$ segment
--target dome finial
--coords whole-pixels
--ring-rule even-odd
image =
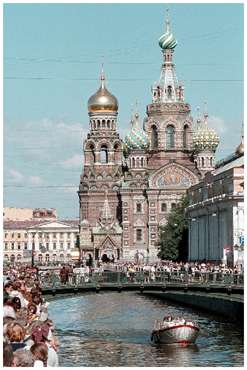
[[[104,65],[104,61],[102,61],[101,66],[101,75],[100,73],[101,87],[104,88],[105,86],[105,80]],[[103,57],[102,58],[103,60]]]
[[[196,109],[197,111],[197,122],[198,124],[201,123],[200,111],[200,107],[198,105]]]
[[[134,113],[135,118],[138,118],[139,117],[138,106],[138,99],[136,99],[135,106],[135,115]]]
[[[207,101],[204,101],[204,123],[207,123],[208,115]]]
[[[167,7],[166,10],[166,32],[169,33],[170,31],[170,22],[169,11],[169,7]]]

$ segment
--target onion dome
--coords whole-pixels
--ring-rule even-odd
[[[243,130],[243,126],[242,128],[241,141],[237,148],[236,147],[235,154],[236,154],[240,156],[240,155],[244,154],[244,141]]]
[[[168,49],[172,49],[172,50],[176,47],[177,43],[177,41],[175,37],[173,35],[170,30],[170,22],[167,16],[166,23],[166,30],[165,34],[162,35],[159,39],[159,45],[163,50]]]
[[[198,127],[194,132],[192,137],[193,147],[196,152],[198,152],[206,150],[210,150],[214,152],[215,152],[217,147],[219,143],[219,137],[215,131],[215,130],[209,127],[208,128],[207,119],[208,115],[204,113],[204,122],[202,123],[200,119],[197,119]]]
[[[148,137],[145,131],[140,127],[139,118],[139,114],[135,112],[134,118],[131,119],[131,121],[132,127],[130,132],[126,135],[125,139],[125,143],[128,149],[145,149],[147,148],[149,144]]]
[[[115,96],[110,93],[105,86],[105,77],[103,72],[102,70],[100,81],[101,79],[101,85],[97,92],[89,98],[88,103],[88,109],[89,113],[117,112],[118,110],[118,102]]]

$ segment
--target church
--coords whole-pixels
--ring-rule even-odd
[[[215,152],[219,142],[219,138],[215,131],[207,126],[208,115],[206,111],[193,122],[190,105],[185,101],[184,87],[177,77],[173,57],[177,42],[172,32],[169,18],[167,16],[165,33],[158,39],[163,58],[159,80],[152,87],[151,103],[146,106],[146,116],[142,124],[137,109],[131,118],[129,132],[124,139],[120,137],[117,126],[118,108],[118,99],[107,90],[105,75],[102,69],[99,90],[88,99],[89,131],[83,145],[84,157],[84,164],[78,191],[80,212],[79,234],[81,259],[89,259],[106,261],[110,259],[128,261],[140,260],[151,261],[157,260],[159,227],[166,223],[169,212],[176,207],[182,197],[191,186],[196,184],[204,177],[205,173],[214,169]]]

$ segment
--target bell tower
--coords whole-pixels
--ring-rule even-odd
[[[91,96],[88,101],[89,126],[90,130],[83,144],[84,158],[84,167],[80,179],[79,192],[78,192],[80,204],[80,223],[85,224],[84,220],[88,221],[89,229],[95,227],[100,217],[100,210],[102,209],[105,199],[105,193],[107,190],[110,210],[114,221],[121,221],[121,216],[119,196],[118,194],[122,175],[122,166],[123,144],[117,131],[118,102],[116,97],[110,93],[106,87],[106,81],[103,66],[100,77],[100,86],[96,93]],[[86,250],[86,246],[82,246]]]

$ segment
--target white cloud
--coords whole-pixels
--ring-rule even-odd
[[[22,182],[24,179],[23,173],[22,175],[19,171],[13,169],[9,169],[10,181],[16,183],[22,183]]]
[[[66,168],[77,168],[82,166],[82,162],[83,158],[82,155],[78,154],[76,154],[71,157],[61,162],[61,165]]]
[[[228,131],[228,127],[225,121],[220,117],[214,116],[210,116],[208,120],[209,126],[215,129],[218,134],[220,135],[224,134]]]

